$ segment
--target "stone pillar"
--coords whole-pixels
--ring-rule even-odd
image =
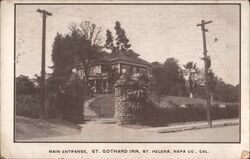
[[[117,124],[121,125],[124,124],[130,124],[134,122],[134,118],[130,108],[129,101],[127,101],[127,90],[122,87],[125,83],[126,81],[124,73],[117,81],[115,85],[115,114],[114,118]]]

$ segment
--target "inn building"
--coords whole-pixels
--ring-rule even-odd
[[[126,74],[130,76],[147,75],[148,77],[152,77],[152,68],[150,63],[146,61],[139,57],[140,55],[131,50],[127,50],[129,51],[122,51],[109,53],[103,52],[101,57],[98,58],[92,61],[91,60],[92,66],[90,67],[89,78],[89,83],[94,92],[104,93],[111,92],[113,87],[113,85],[110,81],[111,75],[111,70],[116,71],[118,75],[122,75],[120,74],[126,72]],[[78,66],[77,68],[76,66],[77,72],[82,79],[84,78],[84,71],[82,67]]]

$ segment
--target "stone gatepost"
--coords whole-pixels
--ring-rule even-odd
[[[130,103],[131,102],[127,101],[127,91],[126,87],[124,87],[126,84],[126,80],[125,75],[122,75],[117,81],[115,84],[115,114],[114,118],[117,124],[121,125],[124,124],[131,124],[134,122],[134,118],[130,108]]]

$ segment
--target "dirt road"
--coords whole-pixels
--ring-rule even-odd
[[[239,132],[239,125],[226,126],[222,127],[210,128],[184,131],[168,133],[159,133],[151,128],[145,128],[137,129],[118,126],[111,121],[104,122],[102,121],[91,121],[80,125],[82,128],[80,133],[75,135],[65,136],[46,138],[38,138],[31,141],[58,141],[81,142],[238,142]]]

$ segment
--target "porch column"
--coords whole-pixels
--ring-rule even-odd
[[[105,92],[108,92],[108,86],[109,88],[108,80],[107,78],[106,84],[106,88]]]
[[[119,62],[118,67],[118,71],[120,75],[122,71],[121,72],[122,67],[121,69],[121,64]]]
[[[97,89],[97,82],[95,78],[94,83],[94,91],[95,93],[97,91],[96,87]]]
[[[104,89],[103,84],[103,80],[105,79],[101,79],[101,89],[103,94]]]

